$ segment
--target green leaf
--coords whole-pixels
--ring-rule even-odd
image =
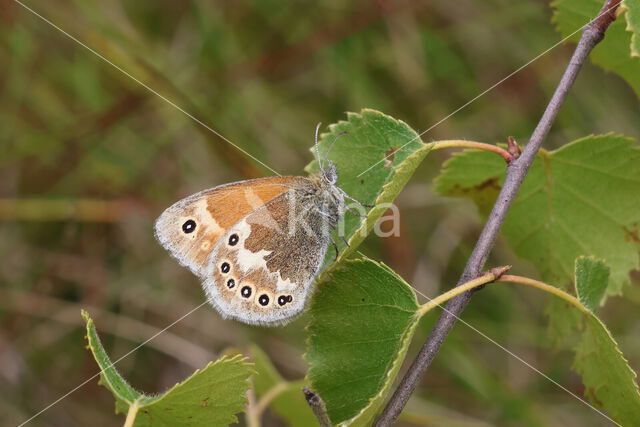
[[[575,278],[576,292],[581,303],[587,307],[590,311],[595,311],[600,303],[608,285],[609,274],[610,274],[609,268],[604,261],[589,257],[580,257],[576,259],[575,268]]]
[[[82,309],[81,314],[86,324],[86,329],[87,333],[86,337],[88,344],[87,348],[91,351],[97,363],[101,370],[99,383],[109,389],[113,394],[116,399],[116,413],[126,413],[130,405],[142,397],[141,393],[132,388],[113,366],[101,343],[96,331],[94,323],[87,312]]]
[[[93,322],[84,310],[82,315],[86,323],[88,346],[101,370],[100,383],[109,389],[116,399],[116,413],[127,413],[127,419],[134,419],[133,425],[137,427],[154,426],[190,425],[194,426],[225,425],[238,421],[235,414],[242,412],[246,403],[246,393],[249,387],[248,377],[252,374],[251,365],[246,363],[242,357],[238,356],[230,359],[224,358],[206,365],[202,370],[198,370],[187,379],[159,395],[148,396],[134,390],[115,369],[101,344]]]
[[[640,97],[640,57],[638,57],[638,8],[638,2],[625,0],[619,11],[618,18],[610,25],[603,40],[595,47],[590,55],[592,61],[606,70],[614,72],[621,76],[634,90]],[[572,40],[577,41],[582,32],[578,30],[596,16],[604,3],[600,0],[558,0],[551,3],[555,10],[553,19],[560,33],[565,37],[570,36]]]
[[[361,243],[379,218],[389,208],[385,204],[393,201],[415,170],[431,149],[431,145],[422,143],[418,134],[405,123],[375,110],[363,109],[360,114],[348,113],[347,120],[329,126],[330,132],[321,135],[319,143],[320,156],[322,160],[328,159],[335,164],[338,172],[338,186],[353,198],[363,203],[377,206],[373,208],[365,208],[347,199],[347,204],[367,215],[365,220],[346,211],[344,234],[350,245],[340,255],[339,260],[343,259]],[[305,169],[312,174],[319,171],[317,161],[313,161]],[[336,242],[342,247],[342,242]]]
[[[583,138],[568,144],[555,151],[540,150],[501,229],[511,248],[520,256],[533,262],[546,281],[566,287],[573,281],[574,260],[581,255],[590,255],[607,260],[611,268],[610,285],[607,289],[607,294],[619,294],[623,286],[629,282],[629,271],[639,268],[640,232],[640,150],[632,145],[634,140],[610,134]],[[502,185],[505,168],[500,158],[476,151],[468,150],[454,156],[447,162],[436,184],[436,190],[442,195],[467,197],[475,201],[481,208],[486,207],[478,199],[487,198],[485,188]],[[460,179],[466,172],[467,178]]]
[[[271,393],[275,394],[268,406],[272,409],[273,412],[283,418],[289,426],[298,427],[304,427],[318,425],[318,421],[305,400],[302,389],[306,382],[302,381],[287,382],[280,374],[273,365],[266,354],[258,346],[251,346],[250,351],[255,366],[256,374],[253,381],[256,393],[261,400]]]
[[[636,57],[640,57],[640,3],[636,0],[623,0],[621,4],[621,8],[626,11],[626,17],[627,23],[626,30],[632,33],[631,38],[631,56]]]
[[[640,419],[640,393],[636,380],[637,374],[631,369],[611,334],[605,326],[592,312],[585,310],[587,317],[586,326],[576,350],[576,358],[574,364],[574,368],[581,376],[586,389],[586,393],[592,403],[605,409],[610,416],[623,425],[636,425]]]
[[[463,197],[471,199],[477,206],[483,217],[488,216],[501,188],[503,179],[502,175],[506,167],[504,160],[494,153],[480,150],[471,149],[455,153],[443,165],[442,172],[436,179],[434,188],[437,193],[450,197]]]
[[[579,293],[586,291],[579,300],[564,291],[552,292],[556,296],[561,297],[563,301],[571,304],[574,312],[583,314],[581,321],[582,325],[578,343],[575,349],[574,369],[582,376],[586,394],[595,406],[603,408],[606,412],[605,416],[612,418],[622,425],[636,425],[640,417],[640,391],[636,380],[637,376],[624,357],[612,335],[592,311],[607,285],[607,275],[608,267],[601,261],[590,258],[582,257],[576,260],[576,281]],[[585,305],[581,300],[586,301],[590,305]]]
[[[403,280],[386,266],[368,259],[346,261],[330,272],[319,286],[313,298],[310,310],[311,319],[308,329],[309,335],[306,358],[310,366],[308,374],[312,389],[320,394],[327,407],[328,414],[332,422],[353,425],[368,425],[379,410],[393,382],[402,363],[419,317],[416,313],[418,305],[414,292]]]

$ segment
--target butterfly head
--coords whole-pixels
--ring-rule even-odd
[[[332,163],[330,161],[328,165],[325,170],[324,168],[321,172],[322,176],[326,183],[331,185],[333,186],[337,184],[338,177],[337,170],[336,166]]]
[[[338,178],[336,166],[331,161],[326,159],[333,146],[340,136],[345,135],[347,132],[342,132],[335,137],[329,148],[325,154],[325,158],[324,163],[320,156],[319,143],[319,130],[321,126],[321,123],[319,123],[316,128],[315,133],[315,149],[316,157],[320,171],[321,171],[321,175],[325,182],[331,186],[336,186]]]

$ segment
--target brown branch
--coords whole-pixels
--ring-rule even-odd
[[[504,183],[496,202],[459,281],[458,285],[478,276],[486,261],[493,246],[505,217],[543,141],[547,135],[583,64],[591,51],[603,38],[608,27],[615,19],[620,0],[606,0],[603,8],[595,19],[586,26],[570,61],[550,101],[524,150],[519,158],[509,163]],[[375,426],[388,426],[394,423],[459,316],[473,295],[473,291],[469,291],[449,301],[444,311],[385,408],[376,422]]]

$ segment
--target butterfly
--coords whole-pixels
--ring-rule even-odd
[[[303,311],[312,292],[313,281],[322,266],[330,241],[337,248],[331,236],[345,212],[345,197],[354,200],[336,185],[338,177],[335,165],[331,162],[323,169],[318,150],[318,125],[315,146],[321,172],[309,177],[295,176],[283,176],[254,179],[225,184],[199,192],[177,202],[165,210],[155,222],[155,238],[180,262],[200,278],[209,303],[224,317],[255,325],[272,326],[287,323]]]

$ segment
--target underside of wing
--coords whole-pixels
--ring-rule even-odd
[[[204,278],[206,264],[210,255],[217,242],[228,230],[233,225],[251,213],[288,191],[308,184],[309,180],[303,177],[288,176],[263,178],[232,183],[205,190],[177,202],[164,211],[155,224],[155,235],[159,242],[183,265],[191,269],[194,274]]]
[[[322,263],[330,238],[331,229],[315,207],[297,191],[290,191],[281,195],[232,226],[220,240],[213,253],[204,285],[210,302],[224,315],[246,323],[266,325],[281,324],[290,320],[302,311],[311,292],[312,281]]]

